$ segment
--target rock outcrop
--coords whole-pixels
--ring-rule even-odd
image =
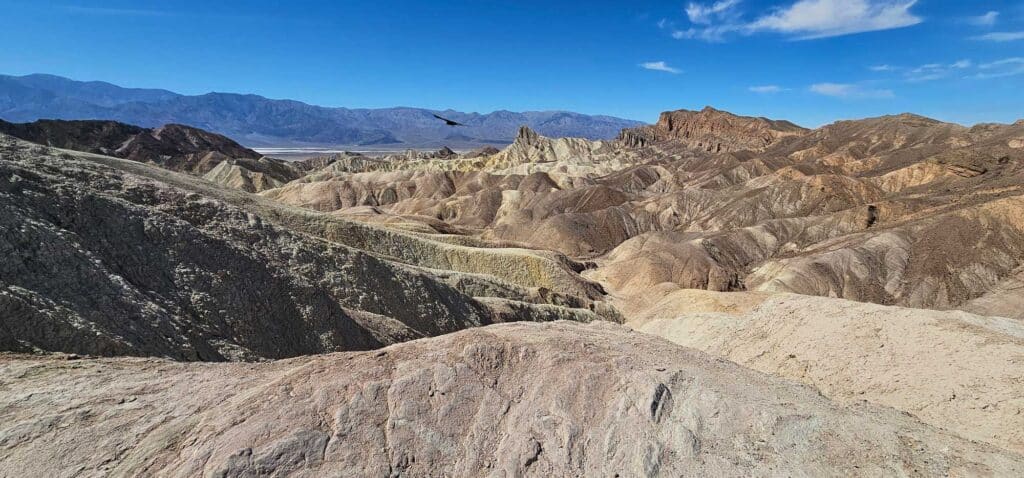
[[[924,422],[973,440],[985,442],[1024,454],[1024,405],[1019,378],[1023,367],[1015,358],[1024,355],[1024,323],[1012,319],[978,316],[960,312],[940,312],[856,303],[842,300],[786,294],[767,297],[749,311],[706,313],[671,310],[675,307],[691,308],[695,297],[667,295],[644,316],[657,319],[643,324],[640,329],[757,370],[810,384],[835,401],[847,404],[865,400],[912,414]],[[726,303],[732,294],[704,292],[712,299]]]
[[[580,138],[548,138],[540,135],[529,127],[523,126],[519,130],[515,139],[511,145],[495,155],[497,162],[509,164],[536,163],[566,161],[570,160],[589,159],[595,155],[610,149],[608,143],[601,141],[592,141]]]
[[[624,130],[619,136],[619,140],[629,147],[641,147],[652,143],[671,140],[680,142],[688,147],[713,153],[746,150],[762,150],[783,138],[803,135],[807,130],[787,121],[773,120],[757,117],[745,117],[714,109],[709,106],[700,111],[679,110],[663,112],[656,124]]]
[[[254,193],[281,187],[290,182],[303,176],[304,172],[298,167],[287,161],[264,157],[259,159],[230,159],[223,161],[203,176],[203,178],[227,187]]]
[[[893,410],[868,404],[836,405],[810,388],[769,376],[611,324],[589,325],[560,322],[549,324],[509,324],[477,329],[363,353],[332,354],[263,364],[185,364],[149,359],[79,359],[0,356],[0,470],[30,475],[201,476],[290,475],[415,476],[758,476],[768,475],[865,476],[1017,476],[1024,473],[1023,456],[957,437]]]
[[[465,158],[472,158],[485,157],[497,154],[500,150],[492,146],[486,146],[474,150],[469,152],[464,155]]]

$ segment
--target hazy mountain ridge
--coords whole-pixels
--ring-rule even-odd
[[[170,123],[181,123],[229,136],[248,146],[325,145],[393,145],[399,147],[434,147],[445,145],[463,148],[510,143],[521,125],[528,125],[544,135],[556,137],[568,136],[595,139],[614,138],[623,128],[639,126],[640,122],[607,116],[594,116],[562,111],[514,112],[501,110],[486,114],[404,107],[370,109],[327,108],[290,100],[276,100],[249,94],[215,93],[193,96],[180,95],[166,90],[130,89],[102,82],[81,82],[50,75],[0,76],[0,118],[14,122],[26,122],[42,119],[95,119],[114,120],[146,127],[154,127]],[[466,125],[451,128],[433,117],[434,112]]]

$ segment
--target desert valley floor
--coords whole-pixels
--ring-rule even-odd
[[[0,467],[5,476],[1024,476],[1024,122],[964,127],[909,114],[839,122],[816,129],[709,109],[665,112],[655,125],[625,129],[614,141],[548,138],[524,127],[508,148],[377,156],[343,153],[297,161],[267,158],[220,135],[179,125],[148,129],[110,122],[0,123]]]

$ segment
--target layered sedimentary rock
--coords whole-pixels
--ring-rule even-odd
[[[656,124],[627,129],[620,134],[619,139],[630,146],[643,146],[653,143],[667,141],[678,141],[689,147],[710,152],[725,152],[745,150],[762,150],[783,138],[803,135],[807,130],[787,121],[774,120],[758,117],[745,117],[714,109],[709,106],[699,111],[678,110],[665,112],[661,114]]]
[[[446,161],[450,168],[437,170],[430,161],[395,162],[372,172],[337,171],[313,174],[265,194],[277,201],[419,231],[477,235],[488,240],[556,250],[572,256],[598,259],[599,270],[592,276],[631,298],[660,283],[715,290],[764,290],[844,297],[857,300],[934,308],[962,307],[984,296],[987,314],[1018,316],[1019,312],[1009,294],[993,292],[1021,268],[1022,237],[1015,215],[1019,206],[1022,150],[1011,146],[1024,137],[1024,130],[1014,125],[983,125],[967,128],[907,114],[837,123],[774,143],[764,150],[709,153],[680,141],[668,140],[639,148],[622,143],[601,145],[543,138],[524,130],[515,144],[492,157]],[[994,232],[979,237],[978,229]]]
[[[223,161],[203,176],[206,179],[227,187],[255,193],[270,189],[278,188],[304,175],[304,171],[298,166],[289,162],[265,157],[258,159],[231,159]]]
[[[600,297],[600,288],[576,276],[571,262],[555,256],[512,250],[474,250],[283,208],[241,192],[220,189],[193,177],[110,157],[77,155],[0,137],[3,141],[0,157],[0,249],[6,259],[0,265],[0,348],[18,351],[45,350],[100,355],[152,355],[192,360],[276,358],[338,350],[359,350],[513,318],[532,320],[532,304],[524,304],[510,315],[505,304],[496,310],[472,297],[495,294],[503,299],[545,302],[548,297],[530,291],[539,288],[578,298],[570,303],[585,309],[576,315],[592,320],[592,300]],[[417,266],[451,270],[445,278]],[[537,311],[536,320],[548,320],[553,314],[547,309]],[[568,310],[557,317],[575,316]]]

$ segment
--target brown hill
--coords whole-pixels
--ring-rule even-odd
[[[83,121],[41,120],[31,123],[14,124],[0,120],[0,133],[35,143],[59,148],[108,155],[158,165],[172,170],[202,174],[207,173],[223,160],[244,158],[259,159],[261,154],[242,146],[227,137],[187,126],[174,124],[148,129],[111,121]]]
[[[787,121],[773,120],[757,117],[745,117],[718,110],[709,106],[699,111],[682,110],[663,112],[656,124],[624,130],[620,136],[621,140],[633,146],[639,146],[650,143],[673,140],[692,148],[713,152],[722,152],[763,149],[783,138],[802,135],[807,130]]]
[[[389,171],[318,173],[265,194],[276,200],[323,211],[358,212],[358,219],[384,223],[418,224],[417,230],[453,232],[560,252],[597,261],[600,266],[593,276],[629,298],[662,283],[715,290],[764,290],[835,296],[881,303],[934,308],[964,307],[980,298],[987,313],[1017,315],[1006,290],[1024,265],[1024,236],[1013,216],[1019,212],[1024,161],[1024,129],[1014,125],[982,125],[971,129],[908,114],[835,123],[803,134],[778,122],[745,118],[752,131],[782,131],[780,139],[767,145],[759,139],[757,151],[711,152],[687,139],[669,139],[637,147],[626,141],[597,144],[565,139],[553,140],[524,130],[515,144],[487,158],[441,162],[422,160],[388,162]],[[732,115],[707,109],[699,116],[732,120]],[[948,275],[947,270],[973,271],[969,274]],[[957,251],[967,243],[969,254]]]

